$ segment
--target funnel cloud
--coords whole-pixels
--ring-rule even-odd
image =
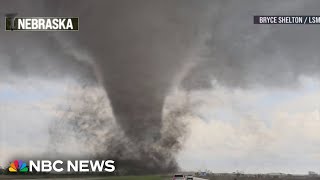
[[[175,156],[182,147],[187,127],[182,117],[189,115],[191,106],[188,102],[166,110],[166,99],[175,87],[183,88],[185,92],[214,88],[214,82],[233,88],[249,88],[253,86],[263,86],[275,88],[297,87],[301,75],[318,77],[320,64],[319,55],[320,38],[317,26],[287,25],[254,25],[252,21],[254,15],[264,14],[285,15],[301,14],[306,15],[319,13],[314,7],[320,4],[317,0],[297,1],[287,0],[275,1],[249,0],[241,1],[231,0],[225,1],[165,0],[161,1],[139,0],[132,1],[126,0],[117,1],[113,0],[108,1],[96,0],[89,1],[81,0],[76,2],[57,0],[36,1],[3,1],[1,10],[16,12],[22,16],[73,16],[80,17],[80,32],[57,32],[53,33],[31,32],[1,32],[1,38],[9,42],[1,45],[0,53],[8,60],[1,60],[0,71],[11,74],[15,78],[8,79],[14,83],[14,79],[33,78],[55,79],[74,78],[78,83],[95,88],[103,88],[105,95],[104,99],[108,99],[114,119],[113,130],[109,127],[110,116],[96,120],[78,119],[89,126],[77,126],[78,122],[70,121],[76,129],[81,130],[80,134],[90,134],[90,141],[95,141],[96,137],[91,134],[106,125],[105,140],[98,146],[97,157],[111,157],[118,160],[120,166],[135,173],[147,172],[151,173],[175,171],[178,167]],[[33,58],[23,59],[24,55],[32,53]],[[188,63],[194,63],[190,70],[186,71]],[[97,100],[88,100],[89,104],[95,104]],[[182,73],[181,81],[174,81]],[[102,105],[97,111],[103,110],[107,105]],[[86,106],[79,111],[86,111]]]

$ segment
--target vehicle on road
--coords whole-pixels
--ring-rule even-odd
[[[182,174],[175,174],[172,179],[173,180],[186,180],[184,175]]]
[[[186,180],[193,180],[193,176],[191,175],[187,175],[186,178]]]

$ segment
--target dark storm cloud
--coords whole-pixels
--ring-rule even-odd
[[[46,8],[47,1],[36,0],[22,1],[14,0],[16,1],[4,1],[0,2],[0,14],[3,18],[0,18],[1,28],[0,37],[1,41],[0,46],[0,81],[14,81],[13,79],[21,78],[22,76],[23,81],[29,78],[35,78],[33,77],[48,79],[60,79],[66,77],[73,77],[76,79],[81,80],[88,79],[93,80],[95,79],[93,71],[88,63],[80,63],[73,54],[68,53],[66,48],[61,46],[55,39],[53,35],[45,32],[4,32],[4,18],[6,13],[18,13],[18,16],[50,16],[50,12]]]
[[[261,85],[271,87],[290,87],[297,84],[299,76],[303,75],[310,76],[318,76],[320,63],[319,56],[320,54],[318,49],[320,42],[319,30],[317,26],[292,25],[254,25],[252,19],[254,15],[309,15],[318,14],[319,2],[311,0],[307,1],[297,1],[284,0],[280,1],[228,1],[220,12],[219,19],[212,24],[211,33],[212,37],[207,40],[207,52],[204,62],[198,64],[183,81],[183,85],[188,89],[197,89],[203,87],[210,87],[212,78],[216,80],[220,83],[232,87],[237,87],[246,88],[255,85]]]

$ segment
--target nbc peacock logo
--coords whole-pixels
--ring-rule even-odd
[[[26,163],[21,160],[15,160],[10,164],[9,171],[10,172],[20,172],[25,173],[23,172],[28,172],[28,168]]]

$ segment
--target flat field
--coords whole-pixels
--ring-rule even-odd
[[[50,175],[45,176],[37,175],[33,176],[27,175],[17,175],[19,176],[11,175],[0,175],[0,179],[9,179],[7,180],[14,179],[54,179],[73,180],[71,179],[83,180],[87,179],[98,180],[170,180],[170,177],[168,176],[111,176],[107,177],[99,176],[98,177],[82,176],[75,177],[69,176],[68,177],[64,176],[48,176]]]

